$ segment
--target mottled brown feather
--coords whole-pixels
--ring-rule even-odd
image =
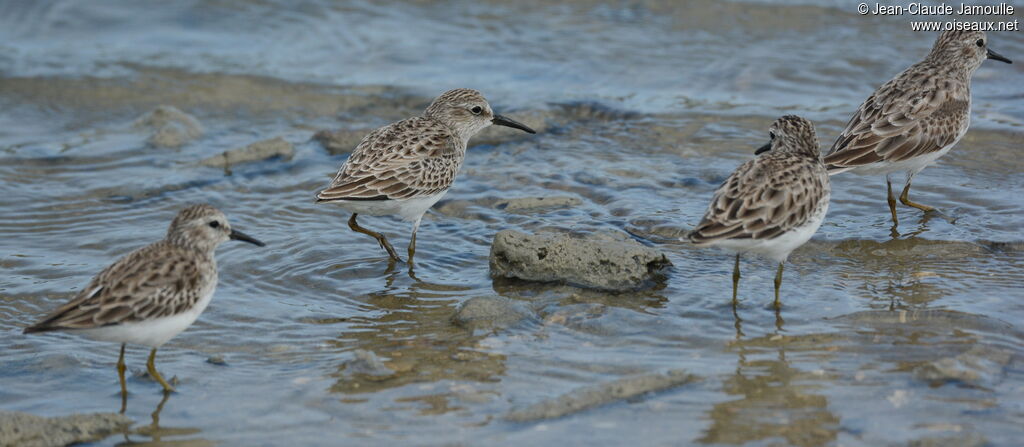
[[[702,220],[688,236],[692,242],[699,245],[727,239],[772,239],[790,230],[807,224],[813,214],[828,198],[830,189],[827,171],[813,155],[781,151],[772,151],[746,162],[730,175],[716,191]]]
[[[318,202],[342,200],[386,200],[407,199],[433,195],[444,191],[451,186],[463,161],[465,150],[464,143],[454,135],[450,128],[430,118],[421,116],[400,121],[373,131],[362,140],[328,187],[317,194]]]
[[[125,256],[99,273],[74,299],[59,308],[38,323],[26,329],[26,333],[65,329],[87,329],[123,323],[140,322],[154,318],[171,316],[184,312],[196,304],[200,299],[201,286],[217,280],[216,265],[211,255],[164,240],[144,247]]]
[[[956,33],[945,33],[939,37],[931,54],[921,62],[913,65],[883,85],[861,104],[824,158],[828,170],[840,172],[847,169],[884,162],[901,162],[939,151],[954,143],[968,129],[970,108],[970,77],[974,69],[953,46],[961,35]]]

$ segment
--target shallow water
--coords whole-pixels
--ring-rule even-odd
[[[901,237],[891,238],[882,177],[836,176],[829,217],[813,241],[794,253],[785,273],[782,313],[771,310],[773,266],[767,261],[744,259],[740,309],[729,307],[731,256],[674,242],[699,217],[716,185],[765,141],[767,124],[784,112],[812,118],[827,146],[859,102],[879,84],[928,51],[933,36],[910,32],[905,20],[859,17],[853,5],[811,6],[790,2],[568,2],[301,2],[219,1],[164,4],[23,2],[0,5],[0,267],[0,409],[48,415],[117,410],[116,347],[65,335],[23,336],[20,329],[64,301],[116,257],[160,237],[176,211],[189,202],[208,202],[223,209],[237,227],[269,243],[265,249],[227,243],[219,253],[221,279],[215,301],[195,325],[161,349],[157,366],[181,382],[159,412],[159,431],[147,427],[161,399],[158,385],[144,377],[145,350],[129,349],[129,410],[138,430],[99,443],[162,441],[257,445],[412,444],[419,445],[600,444],[901,445],[913,442],[1015,445],[1024,419],[1024,319],[1021,148],[1024,138],[1024,68],[988,62],[975,74],[973,126],[958,148],[915,179],[914,198],[944,211],[930,218],[901,207]],[[316,129],[367,130],[419,112],[434,95],[457,85],[482,89],[497,110],[542,130],[536,137],[490,129],[476,139],[457,184],[426,218],[420,230],[415,278],[389,265],[373,240],[346,230],[347,213],[311,199],[345,158],[309,140]],[[675,265],[665,282],[645,292],[614,294],[489,279],[487,257],[494,232],[505,230],[623,231],[664,251]],[[508,422],[505,414],[580,387],[678,368],[699,378],[692,383],[555,419],[528,423]],[[200,119],[206,135],[178,149],[149,147],[134,119],[161,104],[173,105]],[[473,332],[449,322],[458,304],[471,297],[496,295],[519,300],[534,315],[510,328]],[[295,157],[234,166],[230,173],[196,164],[204,157],[278,135],[297,145]],[[496,205],[501,198],[575,196],[580,206],[512,212]],[[383,378],[350,373],[355,350],[371,350],[397,374]],[[386,217],[361,221],[404,248],[410,225]],[[992,47],[1012,59],[1024,59],[1021,33],[992,34]]]

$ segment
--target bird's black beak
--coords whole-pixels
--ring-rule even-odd
[[[771,142],[770,142],[759,148],[755,151],[755,155],[758,155],[767,152],[771,149]]]
[[[256,245],[260,247],[264,247],[266,245],[264,243],[246,234],[236,230],[232,229],[229,235],[230,240],[235,240],[247,242]]]
[[[987,58],[992,59],[1010,64],[1012,64],[1011,60],[1005,57],[990,49],[987,49]]]
[[[501,115],[495,114],[492,120],[492,124],[499,125],[519,129],[531,134],[537,133],[529,127],[521,123]]]

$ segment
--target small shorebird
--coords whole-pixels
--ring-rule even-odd
[[[351,230],[373,236],[392,259],[401,260],[384,235],[359,226],[356,220],[358,214],[367,214],[372,216],[399,215],[403,220],[414,222],[408,252],[410,264],[415,253],[416,235],[422,217],[428,209],[441,199],[451,186],[464,160],[468,140],[477,133],[493,124],[515,128],[533,134],[534,130],[521,123],[494,113],[482,93],[471,89],[452,89],[435,99],[422,116],[406,119],[377,129],[363,138],[327,188],[317,193],[317,203],[334,202],[352,213],[348,223]]]
[[[76,297],[35,324],[24,329],[24,334],[62,330],[97,340],[122,343],[117,365],[122,395],[127,396],[124,357],[127,342],[152,347],[147,364],[148,373],[163,386],[166,393],[174,390],[155,368],[155,356],[158,348],[191,325],[209,304],[214,292],[218,277],[214,252],[221,243],[231,239],[264,246],[262,242],[231,228],[224,213],[208,205],[192,205],[179,212],[171,224],[164,239],[130,253],[100,272]]]
[[[768,257],[779,263],[775,281],[775,307],[780,308],[779,294],[784,264],[790,253],[810,239],[820,226],[827,212],[830,195],[829,177],[820,159],[819,144],[812,123],[800,117],[790,115],[779,118],[770,127],[770,142],[756,151],[759,156],[743,164],[731,174],[715,192],[707,211],[698,226],[684,238],[699,246],[717,246],[737,252],[733,275],[733,305],[737,305],[740,254],[753,253]]]
[[[848,171],[865,174],[886,174],[889,207],[895,231],[898,221],[890,174],[899,171],[906,171],[905,186],[899,198],[903,204],[928,212],[935,208],[910,201],[908,195],[913,177],[919,172],[952,149],[967,131],[970,123],[970,83],[972,75],[987,58],[1007,63],[1013,63],[989,48],[986,33],[979,31],[946,31],[939,35],[931,51],[924,60],[913,65],[879,88],[858,109],[823,160],[830,175]]]

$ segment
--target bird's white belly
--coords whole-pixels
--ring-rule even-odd
[[[349,201],[343,200],[331,202],[338,204],[344,209],[354,213],[374,216],[393,215],[397,215],[406,221],[414,221],[418,219],[430,208],[446,194],[447,190],[433,195],[408,199],[373,201]]]
[[[212,287],[210,291],[204,295],[194,307],[184,312],[172,316],[158,318],[141,322],[124,323],[96,328],[75,330],[71,331],[91,339],[102,341],[137,344],[156,348],[162,345],[189,327],[205,309],[211,301],[214,291]]]
[[[846,171],[860,174],[887,174],[897,172],[908,172],[917,173],[933,163],[951,150],[959,140],[957,140],[938,151],[933,152],[909,159],[896,162],[882,161],[870,164],[854,167]]]
[[[751,253],[760,255],[779,262],[785,262],[791,252],[805,243],[814,235],[823,222],[828,209],[830,197],[826,196],[819,207],[803,226],[794,228],[775,238],[762,240],[744,239],[723,240],[709,245],[718,246],[730,250],[742,253]]]

